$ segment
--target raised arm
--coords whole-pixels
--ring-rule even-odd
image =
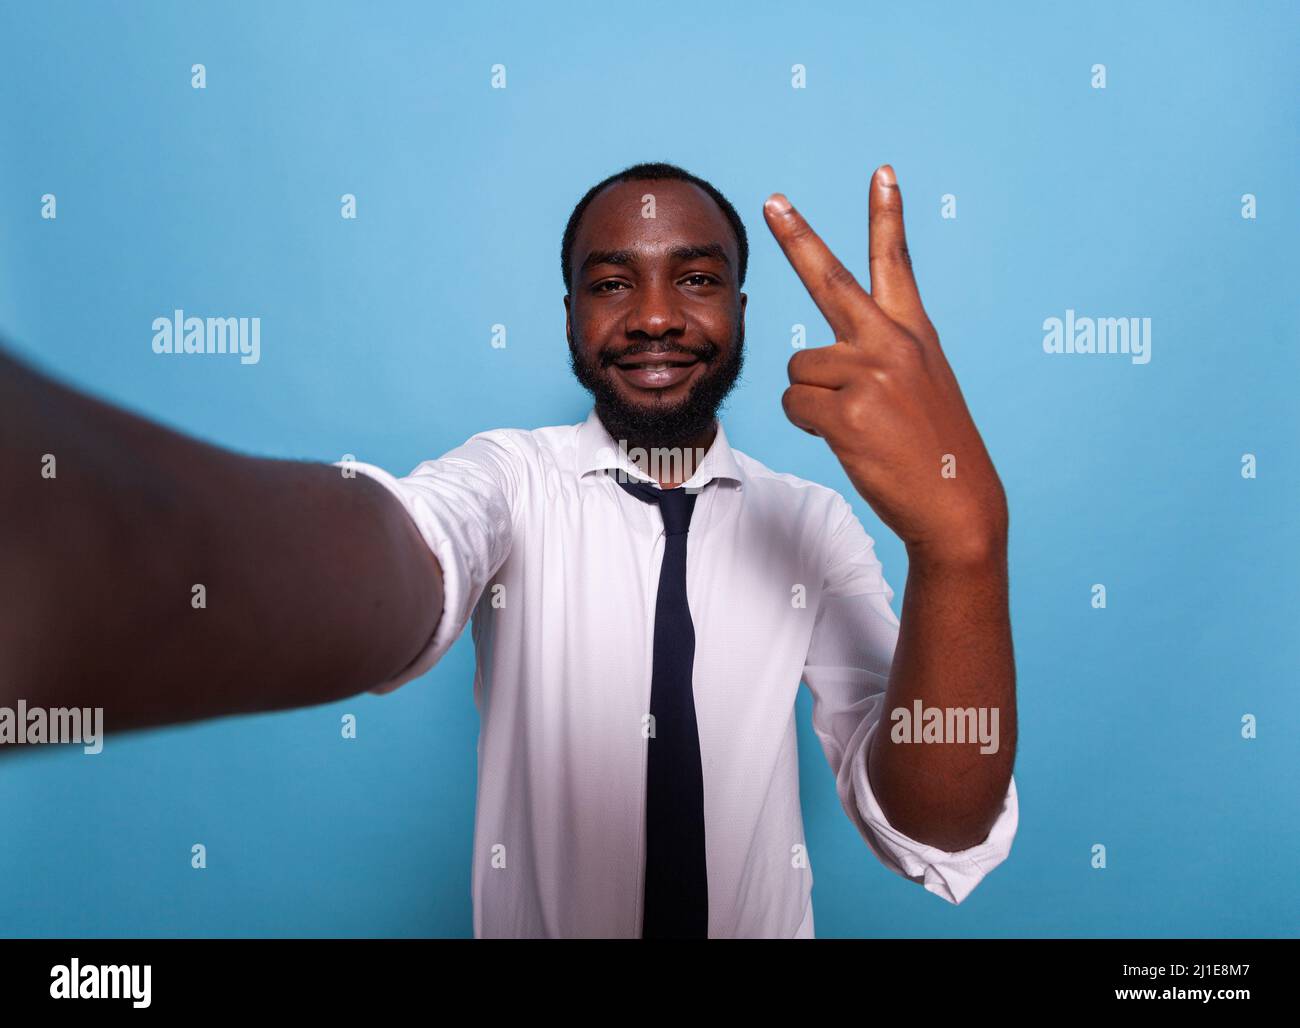
[[[1008,506],[1005,492],[921,301],[906,244],[901,198],[893,170],[885,164],[872,177],[869,205],[870,293],[862,287],[782,193],[771,196],[763,209],[770,229],[832,329],[834,344],[798,351],[789,362],[790,386],[783,395],[783,407],[793,424],[826,440],[857,490],[908,548],[909,566],[900,632],[884,701],[885,732],[873,734],[867,761],[874,790],[889,823],[915,840],[951,853],[978,846],[989,836],[1010,792],[1017,734],[1015,676],[1007,581]],[[983,716],[999,736],[996,747],[960,730],[937,746],[894,729],[893,716],[927,708],[939,711],[945,722],[957,725],[956,716]]]
[[[442,610],[442,581],[437,563],[401,504],[372,479],[323,464],[254,458],[219,449],[59,385],[0,352],[0,705],[103,707],[105,732],[247,712],[267,711],[330,702],[376,686],[409,665],[432,635]]]

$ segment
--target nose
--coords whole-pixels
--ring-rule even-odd
[[[625,333],[630,338],[646,338],[655,339],[682,335],[685,330],[685,316],[678,292],[671,281],[661,276],[646,276],[635,290],[625,323]]]

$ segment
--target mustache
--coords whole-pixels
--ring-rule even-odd
[[[708,341],[696,348],[685,347],[679,344],[664,344],[652,341],[635,344],[618,351],[602,350],[599,356],[599,365],[603,370],[616,363],[641,354],[652,354],[666,359],[679,358],[692,358],[705,362],[713,360],[719,352],[719,346]]]

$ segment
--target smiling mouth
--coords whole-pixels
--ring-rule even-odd
[[[701,363],[698,357],[681,354],[668,355],[652,354],[641,354],[626,360],[614,362],[623,380],[640,389],[664,389],[678,384],[690,376],[695,366]]]
[[[651,368],[657,370],[677,366],[688,366],[698,362],[698,358],[694,355],[684,354],[666,354],[644,353],[619,361],[614,362],[618,367],[626,369],[639,368]]]

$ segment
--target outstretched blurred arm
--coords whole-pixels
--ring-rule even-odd
[[[426,645],[441,615],[443,596],[438,564],[400,503],[364,474],[346,478],[337,466],[243,456],[205,444],[53,382],[0,352],[0,705],[103,707],[106,731],[324,703],[374,687],[405,668]],[[206,606],[195,606],[196,586],[203,586]]]

